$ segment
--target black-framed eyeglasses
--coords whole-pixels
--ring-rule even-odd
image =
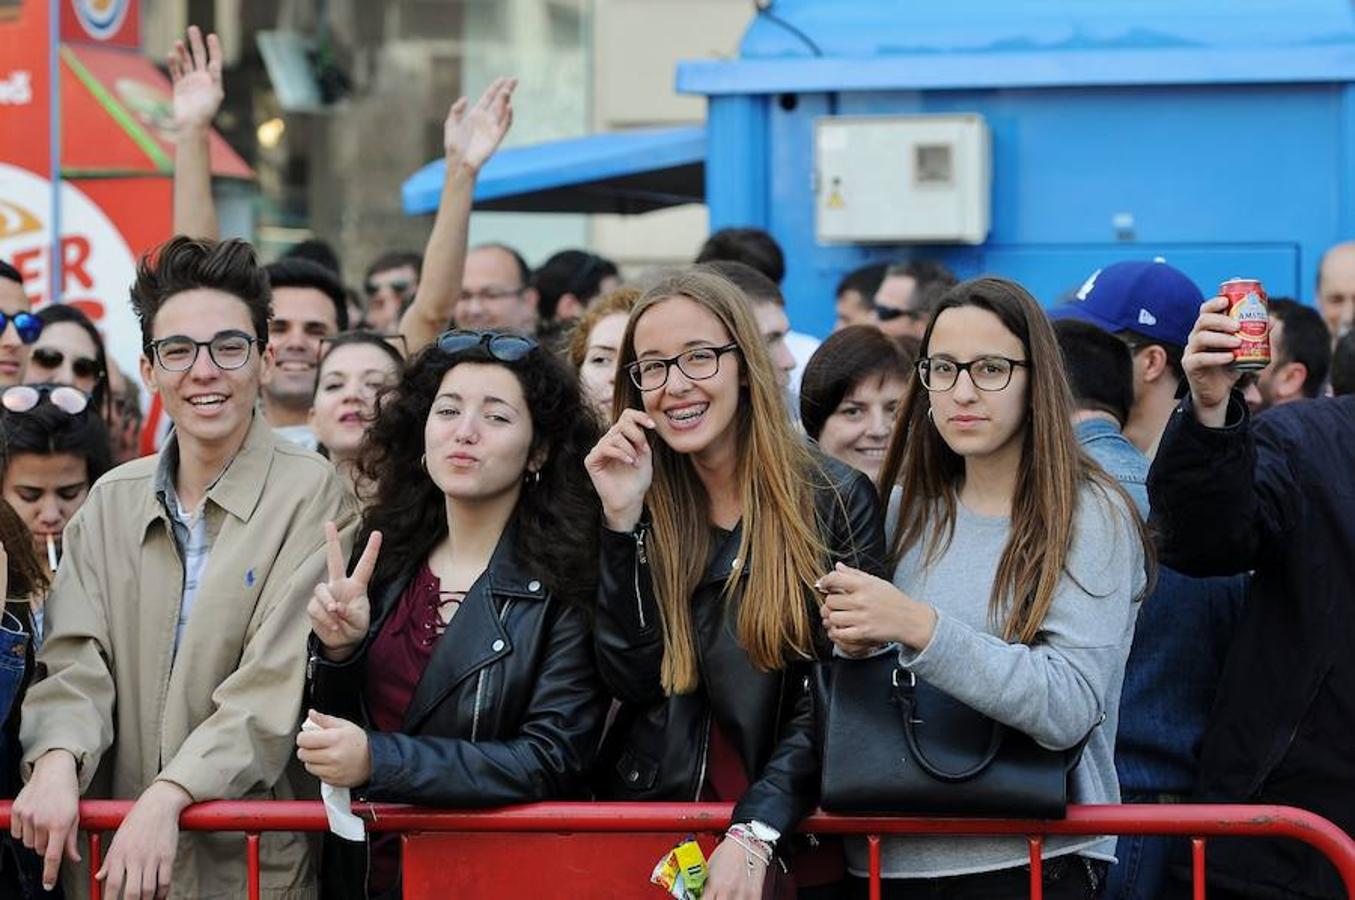
[[[1030,367],[1027,361],[993,355],[980,357],[965,363],[961,363],[947,357],[928,357],[917,361],[916,367],[924,387],[930,392],[943,392],[952,389],[957,382],[961,372],[968,372],[972,383],[978,390],[993,392],[1004,390],[1010,383],[1015,367]]]
[[[538,348],[538,344],[534,339],[515,334],[492,331],[454,330],[443,333],[438,339],[437,346],[441,351],[452,354],[477,346],[485,346],[492,358],[504,362],[514,362],[519,361]]]
[[[173,335],[150,342],[143,347],[144,352],[166,371],[175,372],[187,371],[193,367],[202,348],[206,347],[213,364],[223,370],[235,370],[244,366],[249,360],[252,348],[257,345],[262,349],[267,342],[245,332],[233,329],[220,332],[207,341],[196,341],[184,335]]]
[[[36,347],[31,351],[30,362],[44,369],[54,370],[60,368],[66,358],[65,352],[54,347]],[[73,356],[71,360],[71,371],[74,376],[83,379],[96,379],[105,373],[96,358],[80,356]]]
[[[13,313],[7,313],[0,311],[0,334],[12,323],[22,343],[27,344],[32,344],[39,338],[44,326],[42,320],[32,313],[24,311]]]
[[[906,309],[874,303],[874,311],[878,320],[882,322],[886,322],[905,317],[912,321],[918,321],[926,317],[927,313],[922,310]]]
[[[90,401],[89,396],[79,389],[67,385],[40,384],[36,385],[15,385],[4,389],[0,394],[0,404],[5,410],[15,413],[24,413],[33,410],[45,397],[54,406],[70,415],[78,415],[88,408]]]
[[[633,384],[641,391],[657,390],[666,384],[672,367],[676,366],[685,377],[694,381],[704,380],[714,377],[719,371],[720,358],[727,353],[740,350],[736,341],[719,347],[697,347],[668,358],[647,358],[628,363],[627,369]]]

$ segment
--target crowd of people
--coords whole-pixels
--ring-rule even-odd
[[[369,800],[464,808],[548,800],[726,801],[734,821],[710,856],[706,898],[867,897],[867,844],[797,833],[820,799],[835,672],[880,662],[1067,761],[1070,803],[1284,802],[1317,811],[1355,835],[1355,667],[1345,650],[1355,635],[1355,399],[1355,352],[1355,243],[1335,246],[1322,261],[1317,307],[1271,299],[1271,365],[1243,376],[1232,368],[1238,325],[1185,274],[1160,260],[1109,264],[1049,311],[1016,281],[992,276],[960,280],[934,260],[868,265],[841,279],[835,332],[821,343],[791,330],[781,289],[785,257],[767,232],[731,228],[712,235],[689,266],[624,282],[615,264],[585,250],[562,250],[534,271],[510,245],[467,246],[475,179],[512,125],[512,78],[451,106],[445,125],[446,182],[426,251],[381,253],[352,292],[321,243],[263,266],[247,242],[218,239],[204,135],[222,100],[220,43],[192,28],[171,59],[176,120],[175,237],[142,259],[130,297],[143,330],[140,375],[164,416],[153,455],[137,454],[140,410],[90,322],[70,306],[32,312],[18,273],[0,262],[0,526],[7,598],[0,635],[0,796],[16,798],[0,857],[0,895],[80,894],[89,880],[76,803],[83,797],[135,800],[96,872],[110,898],[244,896],[243,837],[178,831],[178,813],[197,801],[316,797],[320,781]],[[1025,897],[1030,877],[1024,838],[888,837],[880,847],[886,897]],[[1189,846],[1167,838],[1060,837],[1044,844],[1046,897],[1164,898],[1188,891]],[[299,834],[263,837],[264,897],[399,897],[399,838],[325,839],[322,853]],[[1300,844],[1239,838],[1210,844],[1210,897],[1342,897],[1336,871]],[[889,795],[889,771],[861,773]]]

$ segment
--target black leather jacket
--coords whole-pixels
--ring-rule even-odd
[[[695,801],[706,778],[706,761],[712,715],[738,752],[750,785],[736,806],[735,821],[757,820],[787,835],[815,805],[819,792],[819,763],[814,731],[814,698],[825,668],[812,662],[792,663],[775,672],[758,672],[737,640],[735,629],[742,589],[726,604],[720,595],[738,550],[738,530],[719,546],[691,601],[700,675],[699,687],[693,693],[666,697],[659,681],[663,644],[644,543],[654,539],[644,523],[633,533],[603,532],[596,637],[599,669],[606,684],[623,703],[601,758],[595,788],[601,800]],[[831,559],[884,576],[882,520],[874,487],[866,477],[832,460],[819,459],[828,479],[816,489],[817,519]],[[827,660],[830,653],[814,597],[806,596],[816,626],[819,658]]]
[[[523,569],[513,551],[511,525],[503,534],[485,573],[474,583],[434,650],[405,715],[400,733],[368,732],[372,769],[370,781],[353,794],[367,801],[400,802],[447,808],[485,807],[524,802],[588,798],[587,774],[594,760],[607,707],[597,675],[589,636],[592,626],[586,611],[556,598],[543,587],[538,574]],[[335,664],[321,658],[314,635],[307,682],[308,700],[314,708],[370,727],[365,698],[367,651],[414,574],[410,572],[372,590],[374,619],[361,649],[346,662]],[[363,846],[333,839],[325,848],[325,896],[363,896],[366,882]]]

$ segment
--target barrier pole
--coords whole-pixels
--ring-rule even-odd
[[[869,894],[870,900],[881,900],[882,891],[881,856],[881,837],[877,834],[871,834],[867,837],[869,853]]]
[[[1205,838],[1200,837],[1192,837],[1191,841],[1192,847],[1192,887],[1194,900],[1205,900],[1206,894]]]
[[[246,834],[247,850],[247,890],[249,900],[260,900],[260,835],[255,832],[250,832]]]
[[[91,830],[88,834],[89,840],[90,867],[89,871],[91,900],[101,900],[102,894],[102,883],[97,879],[96,875],[102,865],[102,858],[101,835],[98,831]]]
[[[1030,869],[1030,895],[1033,900],[1043,900],[1043,883],[1042,854],[1043,838],[1037,835],[1032,835],[1027,838],[1029,847]]]

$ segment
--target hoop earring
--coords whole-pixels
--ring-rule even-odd
[[[540,481],[540,469],[534,471],[530,471],[524,474],[524,482],[528,487],[538,485]]]
[[[419,461],[419,465],[421,469],[427,474],[426,460],[426,453],[420,455]]]
[[[933,426],[935,425],[934,418],[934,409],[929,406],[926,411],[926,415],[929,421]]]

